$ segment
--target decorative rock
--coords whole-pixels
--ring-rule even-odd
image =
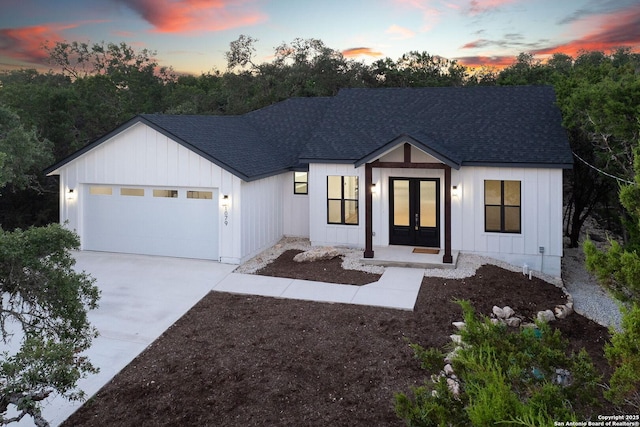
[[[313,248],[307,251],[298,254],[294,256],[293,260],[296,262],[308,262],[324,260],[329,260],[340,256],[340,253],[337,249],[329,247],[320,247],[316,248]]]
[[[447,376],[451,376],[454,372],[452,367],[450,363],[447,363],[444,367],[444,372]]]
[[[450,339],[451,339],[453,343],[458,344],[462,344],[462,339],[461,335],[453,334],[454,335],[450,335]]]
[[[544,310],[546,311],[541,311],[537,313],[537,320],[546,323],[556,320],[555,317],[554,313],[550,310]]]
[[[555,307],[554,312],[555,310],[555,317],[559,319],[563,319],[565,318],[572,313],[573,310],[567,305],[560,305]]]
[[[455,397],[459,396],[460,390],[459,383],[451,378],[447,378],[447,384],[451,392]]]
[[[497,306],[493,306],[492,311],[495,316],[500,319],[504,319],[505,317],[503,309]]]
[[[522,320],[516,317],[510,317],[506,319],[505,320],[504,322],[507,326],[516,328],[520,326]]]
[[[490,321],[492,324],[496,325],[500,323],[500,319],[495,318],[491,318]]]
[[[454,350],[453,350],[445,356],[444,361],[445,363],[450,364],[451,364],[453,360],[457,355],[458,351],[459,351],[460,347],[455,347]]]
[[[456,327],[458,330],[462,330],[466,326],[465,322],[453,322],[452,325]]]
[[[510,318],[514,316],[515,312],[511,307],[507,306],[506,306],[502,308],[504,316],[504,319],[506,319]]]
[[[570,385],[572,381],[572,377],[571,372],[565,369],[561,369],[559,368],[555,370],[555,375],[552,381],[560,385],[565,387]]]

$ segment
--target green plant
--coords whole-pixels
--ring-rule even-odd
[[[566,342],[558,331],[543,323],[537,324],[537,329],[527,328],[512,330],[501,324],[493,324],[489,318],[477,317],[471,305],[468,301],[458,301],[463,310],[465,326],[460,332],[462,344],[450,357],[455,377],[446,377],[440,370],[444,362],[440,361],[440,368],[433,360],[438,353],[432,349],[426,350],[418,345],[411,345],[422,365],[436,381],[426,381],[422,386],[412,388],[412,397],[401,393],[396,395],[396,413],[411,426],[439,426],[458,425],[491,426],[498,424],[513,425],[552,425],[554,420],[560,419],[567,420],[576,419],[573,403],[579,402],[587,408],[595,403],[595,393],[599,378],[586,352],[571,355],[565,352]],[[569,374],[563,384],[557,380],[558,371]],[[457,387],[452,387],[452,380],[456,383]]]
[[[610,388],[604,393],[607,399],[618,405],[625,404],[633,406],[640,410],[640,307],[637,303],[633,305],[630,309],[622,308],[623,313],[622,326],[623,332],[613,333],[611,341],[605,348],[605,354],[609,362],[615,369],[610,381]]]

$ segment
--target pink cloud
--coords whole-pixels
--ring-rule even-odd
[[[423,21],[423,26],[421,29],[422,32],[428,31],[432,28],[439,22],[441,13],[439,9],[432,5],[433,1],[431,0],[395,0],[398,4],[414,9],[418,10],[422,15]]]
[[[538,54],[543,54],[564,53],[571,56],[575,56],[584,50],[591,50],[608,51],[622,46],[629,47],[635,50],[640,49],[640,3],[615,12],[594,17],[588,20],[591,28],[596,27],[594,30],[582,37],[563,44],[535,50],[531,53]]]
[[[77,27],[78,24],[67,25],[49,24],[17,28],[8,28],[0,29],[0,56],[5,56],[20,61],[33,64],[43,64],[49,56],[43,48],[44,43],[54,44],[63,40],[63,38],[60,33],[64,30]]]
[[[211,0],[117,0],[139,13],[142,17],[154,27],[153,31],[161,33],[175,33],[205,31],[220,31],[237,27],[253,25],[266,20],[268,16],[258,11],[243,7],[249,1]]]
[[[345,57],[350,58],[362,56],[379,57],[384,56],[381,52],[373,50],[373,49],[365,47],[359,47],[347,49],[342,51],[342,53]]]
[[[384,33],[391,34],[393,39],[399,40],[403,40],[408,39],[415,37],[415,32],[406,28],[393,24]]]

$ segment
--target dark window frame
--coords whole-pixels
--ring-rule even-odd
[[[359,177],[350,175],[346,176],[342,175],[331,175],[327,177],[327,224],[338,225],[352,225],[359,226]],[[339,176],[341,179],[341,198],[329,198],[329,180],[331,176]],[[356,190],[355,188],[356,198],[345,198],[345,178],[355,178]],[[341,210],[340,215],[340,222],[332,222],[330,218],[330,205],[331,201],[339,201]],[[355,202],[356,218],[356,222],[346,222],[346,204],[349,202]]]
[[[294,171],[293,188],[293,193],[296,195],[308,195],[308,172],[304,171]],[[304,173],[305,175],[305,181],[300,181],[296,180],[296,174],[298,174],[299,173]],[[297,190],[299,189],[297,184],[305,184],[306,191],[302,192]]]
[[[518,234],[522,234],[522,181],[510,180],[484,180],[484,232],[493,233]],[[519,205],[511,205],[505,204],[505,182],[517,182],[519,185]],[[500,182],[500,204],[488,204],[486,198],[487,187],[487,182]],[[506,208],[518,208],[518,229],[513,231],[511,230],[506,230],[505,223],[505,212]],[[500,229],[488,229],[487,218],[487,207],[498,207],[500,210]]]

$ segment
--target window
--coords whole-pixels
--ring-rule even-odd
[[[294,194],[308,194],[308,172],[294,172]]]
[[[153,197],[175,198],[179,197],[178,196],[178,191],[176,190],[155,189],[154,189],[153,192]]]
[[[328,217],[327,220],[329,224],[339,224],[358,225],[358,177],[352,176],[327,176]]]
[[[112,195],[112,189],[111,187],[99,186],[91,186],[90,189],[90,194],[93,195]]]
[[[485,232],[521,233],[521,181],[514,181],[485,180]]]
[[[187,199],[212,199],[213,192],[209,191],[187,191]]]
[[[123,196],[144,196],[144,189],[140,188],[121,188],[119,193]]]

